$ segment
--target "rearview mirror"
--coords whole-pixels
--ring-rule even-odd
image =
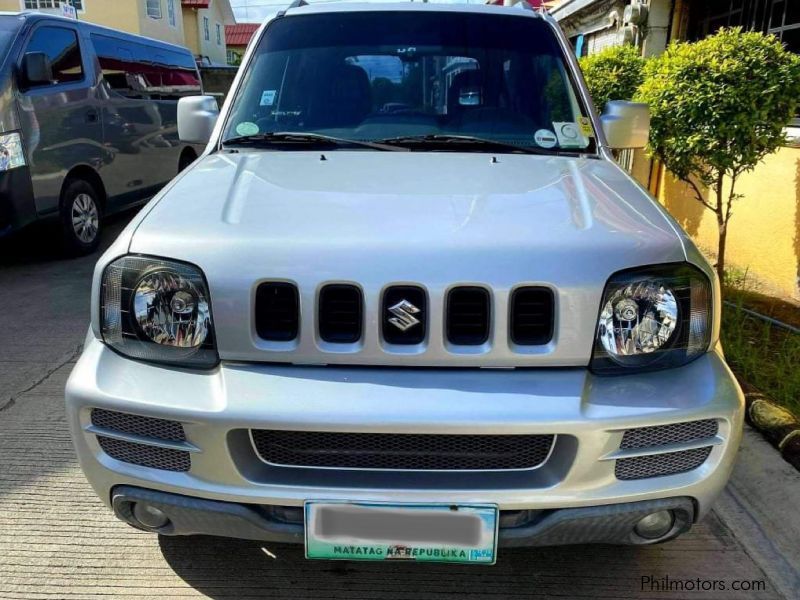
[[[28,52],[23,57],[21,68],[24,83],[29,87],[41,85],[50,85],[53,81],[53,77],[52,66],[47,56],[44,52]]]
[[[609,101],[606,105],[603,113],[600,118],[602,127],[609,147],[613,149],[642,148],[648,143],[650,125],[650,118],[649,107],[645,104],[626,101]]]
[[[181,141],[189,143],[205,144],[209,141],[218,117],[219,111],[216,99],[211,96],[191,96],[179,99],[177,111],[178,133]]]

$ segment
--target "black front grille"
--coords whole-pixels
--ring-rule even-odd
[[[518,345],[543,345],[549,343],[553,336],[554,310],[554,296],[551,289],[540,287],[523,287],[515,290],[511,297],[510,320],[510,335],[512,342]]]
[[[98,436],[97,440],[102,450],[111,457],[120,461],[136,465],[162,470],[180,472],[184,472],[190,470],[190,457],[189,452],[168,448],[164,448],[142,444],[102,436]]]
[[[615,466],[615,476],[621,480],[632,480],[671,475],[691,471],[703,464],[710,454],[712,446],[684,451],[618,459]]]
[[[635,449],[660,446],[708,439],[717,435],[718,429],[718,422],[712,419],[669,424],[668,425],[645,427],[627,430],[624,434],[620,447],[622,449]]]
[[[427,297],[425,292],[422,288],[415,286],[393,286],[386,290],[383,297],[382,310],[382,327],[383,337],[386,342],[391,344],[412,345],[422,343],[425,339],[427,323]]]
[[[298,336],[299,328],[299,296],[297,288],[292,284],[284,282],[270,282],[259,285],[256,292],[256,330],[259,337],[265,340],[276,341],[292,341]]]
[[[459,287],[451,290],[448,295],[447,300],[446,328],[448,342],[457,345],[482,345],[488,340],[490,329],[490,296],[486,289],[478,287]]]
[[[141,416],[110,410],[95,408],[91,412],[91,421],[94,426],[117,432],[141,436],[142,437],[173,441],[185,441],[185,435],[182,423],[175,421]]]
[[[556,438],[552,435],[465,435],[357,433],[291,431],[274,430],[251,430],[256,451],[262,460],[273,465],[378,470],[502,470],[538,468],[546,459]]]
[[[363,318],[363,303],[361,291],[354,285],[332,284],[324,287],[320,291],[318,315],[319,333],[321,339],[327,342],[336,343],[354,343],[361,339]]]

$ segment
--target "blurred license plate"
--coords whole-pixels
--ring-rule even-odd
[[[321,501],[307,501],[305,505],[305,541],[306,557],[312,559],[391,560],[494,564],[496,557],[498,514],[497,507],[490,505],[442,505],[363,503]]]

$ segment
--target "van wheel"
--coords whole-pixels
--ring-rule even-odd
[[[73,255],[86,255],[97,249],[100,241],[100,205],[97,192],[91,184],[82,180],[73,180],[68,182],[62,194],[60,213],[63,239],[66,251]]]

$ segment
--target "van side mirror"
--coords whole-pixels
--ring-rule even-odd
[[[29,87],[41,85],[50,85],[53,81],[53,75],[52,66],[47,56],[44,52],[27,52],[23,57],[21,68],[21,72],[25,85]]]
[[[181,141],[189,143],[205,144],[209,141],[219,114],[219,110],[216,99],[211,96],[191,96],[179,99],[177,110],[178,133]]]
[[[649,107],[645,104],[626,101],[608,101],[600,118],[602,127],[609,147],[613,149],[642,148],[648,143],[650,125],[650,116]]]

